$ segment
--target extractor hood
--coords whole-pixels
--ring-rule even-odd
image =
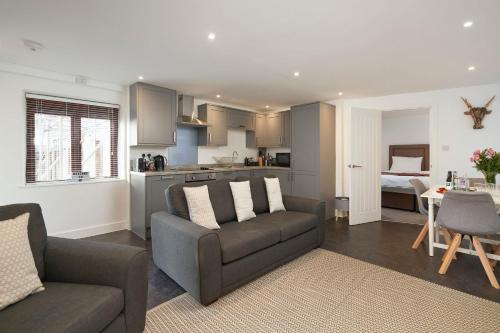
[[[194,97],[187,95],[180,95],[178,102],[178,111],[177,124],[182,126],[199,127],[207,127],[207,123],[195,117],[194,106]]]

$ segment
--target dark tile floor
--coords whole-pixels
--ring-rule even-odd
[[[322,248],[394,270],[461,291],[500,303],[500,292],[491,287],[478,258],[473,256],[459,254],[458,260],[452,263],[446,275],[442,276],[437,273],[441,262],[442,250],[436,249],[435,257],[429,257],[426,250],[423,246],[416,251],[411,250],[410,246],[422,226],[402,223],[386,222],[377,222],[354,226],[350,226],[345,222],[339,224],[330,219],[327,223],[326,239]],[[149,270],[149,283],[148,308],[151,308],[183,293],[185,291],[154,265],[152,258],[150,255]],[[152,251],[150,241],[145,241],[129,231],[120,231],[88,238],[93,240],[140,246]],[[495,272],[498,279],[500,279],[500,267]]]

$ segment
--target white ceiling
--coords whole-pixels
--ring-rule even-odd
[[[145,81],[173,88],[199,97],[212,98],[219,93],[225,102],[259,108],[270,105],[271,109],[313,101],[334,99],[343,90],[345,98],[381,95],[500,82],[500,18],[500,1],[496,0],[342,0],[254,0],[250,1],[220,0],[105,0],[15,0],[0,0],[0,60],[43,69],[87,76],[94,79],[121,84],[131,84],[142,74]],[[34,53],[23,47],[22,39],[36,40],[46,46],[42,52]],[[469,29],[463,29],[462,23],[472,19],[475,24]],[[217,34],[214,42],[206,39],[209,32]],[[469,64],[478,68],[472,72],[467,71]],[[294,70],[302,74],[298,77],[293,76]]]

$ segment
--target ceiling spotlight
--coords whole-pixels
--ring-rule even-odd
[[[338,92],[338,96],[342,96],[343,94],[343,92]]]
[[[33,52],[35,52],[40,51],[44,49],[44,45],[38,42],[30,40],[24,40],[24,43],[25,47],[26,47]]]
[[[142,76],[138,76],[139,81],[140,80],[143,80],[145,78]]]
[[[268,108],[271,106],[267,105],[265,107],[266,109],[270,109]]]
[[[208,36],[209,41],[210,40],[214,40],[216,36],[215,33],[209,33]]]
[[[218,94],[217,93],[216,98],[220,98],[221,96],[222,95]]]
[[[473,24],[473,22],[471,21],[467,21],[465,22],[464,22],[463,26],[464,28],[468,28],[472,26]]]
[[[475,66],[469,66],[468,69],[470,71],[474,71],[476,69]]]
[[[300,76],[300,72],[295,72],[292,74],[296,77]]]

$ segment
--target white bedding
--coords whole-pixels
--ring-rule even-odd
[[[429,177],[427,176],[410,176],[392,175],[388,175],[385,174],[381,175],[381,186],[384,187],[394,187],[407,188],[411,188],[413,187],[409,182],[410,179],[416,178],[422,181],[422,182],[428,189],[430,186]]]

